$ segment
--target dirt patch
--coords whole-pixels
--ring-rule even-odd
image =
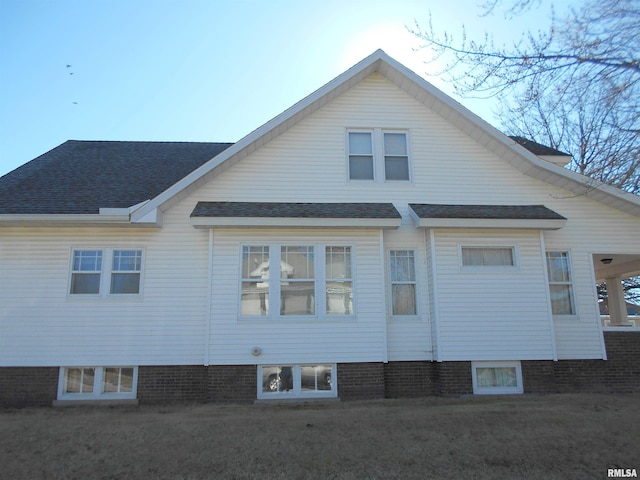
[[[640,472],[639,395],[565,395],[404,400],[275,406],[271,405],[239,406],[206,405],[158,407],[97,407],[49,408],[0,411],[0,477],[15,479],[96,479],[127,478],[194,479],[217,478],[242,479],[422,479],[427,478],[486,479],[606,479],[608,468],[635,468]]]

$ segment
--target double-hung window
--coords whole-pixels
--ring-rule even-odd
[[[272,244],[270,245],[246,245],[242,247],[240,309],[240,316],[289,317],[307,317],[347,315],[353,315],[353,287],[351,246],[310,245],[292,245]],[[274,277],[270,272],[277,272]]]
[[[416,302],[415,252],[412,250],[390,250],[390,271],[392,315],[397,316],[405,316],[416,315],[417,311]]]
[[[410,164],[409,159],[408,136],[407,132],[399,131],[389,131],[376,128],[367,130],[353,130],[347,132],[348,160],[348,169],[349,179],[353,181],[363,180],[376,181],[410,181]]]
[[[547,268],[552,312],[553,315],[575,315],[575,308],[573,290],[573,284],[571,272],[569,253],[565,251],[546,251]]]
[[[141,291],[141,280],[143,257],[142,249],[77,249],[72,251],[72,261],[69,293],[74,296],[91,295],[95,296],[112,295],[139,295]]]

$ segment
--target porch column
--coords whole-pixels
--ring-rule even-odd
[[[610,325],[627,325],[628,323],[627,311],[624,296],[621,277],[614,277],[605,279],[607,291],[610,317]]]

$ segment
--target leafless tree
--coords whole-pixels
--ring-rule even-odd
[[[588,0],[561,20],[553,17],[548,31],[527,32],[516,42],[509,46],[496,46],[487,33],[481,41],[469,40],[464,29],[459,42],[449,32],[435,33],[430,17],[428,27],[422,30],[418,24],[413,31],[435,54],[427,63],[446,60],[445,67],[435,74],[448,76],[461,96],[497,97],[502,105],[499,117],[506,133],[523,136],[570,153],[574,159],[570,168],[598,180],[640,195],[640,0]],[[539,7],[540,0],[511,0],[508,4],[507,16],[515,16],[529,9]],[[503,0],[485,0],[483,4],[484,14],[493,14]]]

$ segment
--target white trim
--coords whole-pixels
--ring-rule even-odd
[[[511,229],[557,230],[563,227],[566,223],[566,219],[493,219],[475,218],[471,219],[461,218],[420,218],[414,212],[410,215],[418,228],[488,228]]]
[[[554,361],[558,361],[558,355],[555,332],[555,327],[551,303],[551,295],[549,285],[548,270],[544,234],[541,230],[539,233],[540,239],[540,244],[543,275],[546,285],[545,294],[547,301],[547,314],[550,332],[552,351],[552,356]]]
[[[257,227],[274,228],[283,227],[288,228],[292,227],[309,228],[369,228],[394,229],[399,227],[401,223],[402,218],[331,218],[282,217],[191,217],[191,225],[197,228],[226,227],[248,227],[253,228]]]
[[[388,334],[388,321],[391,317],[391,311],[390,298],[387,294],[387,286],[386,288],[387,280],[381,282],[383,306],[385,315],[383,316],[382,332],[383,337],[382,342],[383,363],[388,363],[389,359]],[[381,274],[383,279],[388,279],[388,270],[385,253],[384,233],[380,230],[379,235],[379,252],[381,264]]]
[[[594,258],[594,254],[589,252],[589,264],[591,276],[593,279],[592,291],[595,311],[597,312],[597,318],[596,318],[600,334],[600,345],[602,353],[602,360],[608,360],[607,356],[606,345],[603,332],[606,331],[606,327],[604,327],[600,313],[600,310],[598,300],[597,287],[596,283],[597,281],[595,273]]]
[[[211,343],[210,337],[212,325],[212,315],[213,285],[213,265],[214,243],[214,233],[213,229],[209,229],[208,236],[208,262],[207,285],[207,289],[206,322],[204,344],[204,366],[209,366]]]
[[[434,331],[435,349],[432,348],[435,354],[435,360],[441,363],[442,359],[441,334],[440,329],[438,291],[437,287],[438,283],[437,281],[436,249],[435,234],[433,230],[428,230],[429,234],[429,245],[431,268],[433,278],[430,279],[433,290],[433,297],[431,301],[433,305],[433,317],[431,320],[434,326]]]
[[[511,394],[520,394],[524,393],[521,365],[520,361],[474,361],[472,364],[472,376],[473,390],[474,394],[478,395]],[[477,368],[514,368],[516,376],[516,387],[482,387],[478,386],[477,372]]]

